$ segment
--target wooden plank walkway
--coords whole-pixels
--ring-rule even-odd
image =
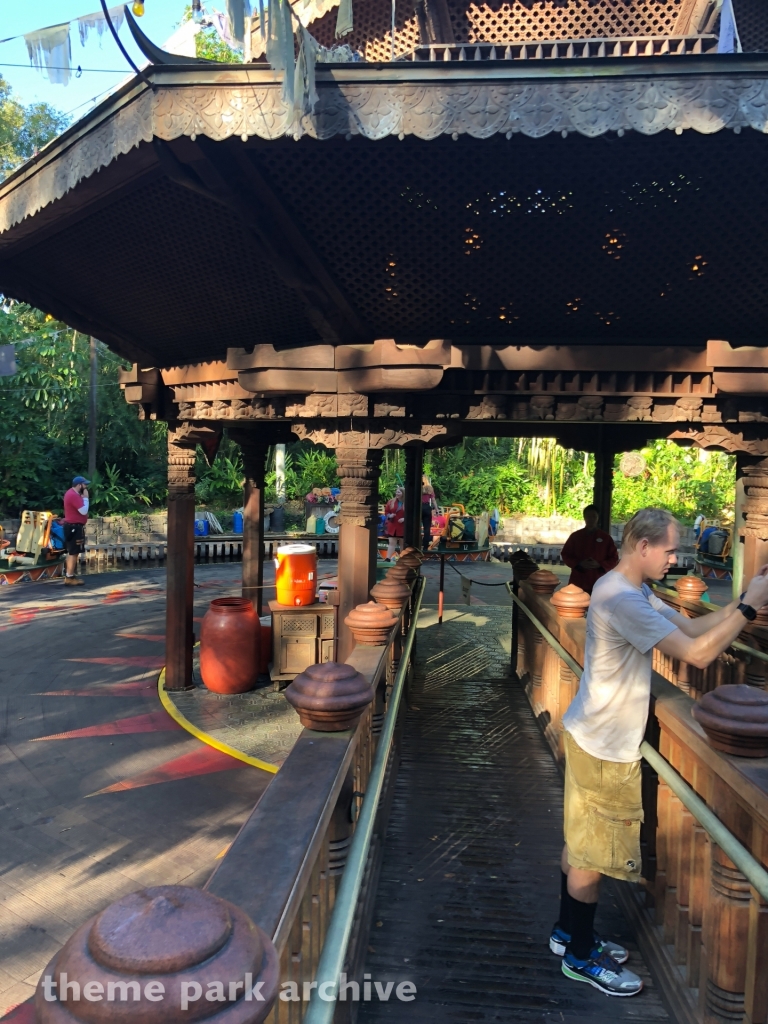
[[[609,999],[590,987],[565,980],[558,960],[548,949],[549,930],[558,913],[559,859],[562,842],[562,782],[520,688],[512,680],[481,678],[483,659],[468,669],[464,650],[473,619],[477,629],[476,652],[487,651],[490,622],[478,608],[458,615],[440,628],[427,612],[418,642],[418,665],[405,722],[403,757],[397,784],[366,965],[374,981],[413,981],[419,993],[413,1003],[371,1001],[361,1005],[359,1024],[437,1022],[552,1022],[556,1024],[601,1024],[623,1020],[649,1024],[670,1020],[609,890],[604,891],[597,923],[603,934],[623,942],[631,951],[629,966],[646,980],[645,992],[633,999]],[[460,658],[462,673],[450,671],[453,657]]]

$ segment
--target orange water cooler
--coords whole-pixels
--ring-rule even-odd
[[[283,545],[277,549],[276,564],[276,599],[279,604],[289,606],[305,606],[314,604],[317,585],[317,554],[314,546],[299,543]]]

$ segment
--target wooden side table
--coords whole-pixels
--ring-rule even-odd
[[[281,682],[288,682],[311,665],[335,660],[337,610],[332,604],[320,603],[299,607],[285,606],[272,599],[269,603],[273,627],[273,657],[269,672],[275,689],[280,689]]]

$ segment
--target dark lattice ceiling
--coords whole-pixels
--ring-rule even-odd
[[[440,337],[489,342],[703,343],[708,337],[763,344],[768,313],[765,282],[768,277],[768,138],[747,129],[741,133],[606,137],[458,139],[313,140],[217,144],[239,148],[254,160],[372,336],[414,340]],[[65,297],[77,309],[119,334],[139,341],[160,365],[224,357],[226,349],[262,342],[297,345],[319,341],[300,300],[277,275],[258,242],[232,211],[164,179],[154,179],[14,254],[12,231],[3,255],[33,299],[38,285]]]

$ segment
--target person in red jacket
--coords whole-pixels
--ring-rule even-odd
[[[561,556],[563,563],[571,568],[570,582],[590,594],[595,583],[598,579],[617,566],[619,559],[615,544],[609,533],[598,529],[599,513],[595,505],[589,505],[582,510],[586,528],[574,532],[568,538],[562,550]]]
[[[82,476],[76,476],[70,489],[65,492],[63,501],[64,509],[64,536],[66,553],[65,580],[65,585],[82,585],[84,581],[76,575],[78,558],[79,554],[84,550],[85,532],[85,525],[88,521],[89,499],[87,486],[91,482]]]
[[[388,540],[388,548],[386,560],[391,560],[396,552],[402,545],[402,539],[404,535],[404,525],[405,519],[403,499],[404,495],[403,487],[397,486],[394,498],[390,499],[385,506],[385,534]]]

